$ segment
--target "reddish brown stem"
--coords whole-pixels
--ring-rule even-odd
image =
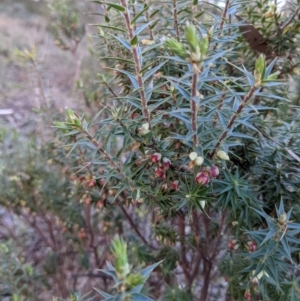
[[[181,250],[181,266],[185,275],[186,281],[190,287],[191,281],[191,277],[189,269],[189,264],[186,257],[186,252],[185,233],[185,216],[183,213],[178,215],[178,233],[180,238]]]
[[[217,236],[215,240],[215,244],[213,250],[211,254],[211,259],[214,260],[217,254],[218,248],[220,246],[220,242],[222,237],[223,228],[225,217],[225,213],[222,213],[221,220],[218,231]]]
[[[131,49],[134,62],[135,66],[135,70],[136,76],[138,83],[140,96],[141,100],[142,108],[143,115],[146,121],[149,125],[151,127],[150,123],[151,119],[150,118],[150,114],[148,110],[147,101],[145,92],[144,81],[141,72],[141,64],[139,58],[137,47],[136,45],[132,45]],[[134,30],[132,25],[131,22],[130,14],[127,1],[125,0],[120,0],[120,2],[125,9],[124,16],[130,40],[131,42],[135,36]]]
[[[225,98],[226,95],[225,90],[220,99],[220,101],[218,107],[218,111],[222,108]],[[218,115],[216,112],[215,117],[213,123],[213,125],[211,126],[215,127],[218,119]]]
[[[299,5],[291,18],[290,18],[288,22],[284,24],[284,25],[281,29],[282,33],[284,29],[285,28],[291,24],[291,23],[298,14],[299,10],[300,10],[300,6]]]
[[[202,258],[200,254],[198,254],[196,259],[193,262],[194,269],[193,270],[191,274],[189,286],[190,287],[192,286],[193,282],[198,274],[199,269]]]
[[[173,0],[173,11],[174,25],[174,29],[176,33],[177,40],[180,41],[180,35],[177,16],[178,15],[177,13],[177,9],[176,0]]]
[[[126,179],[127,178],[125,174],[121,171],[120,167],[114,162],[112,158],[100,145],[90,134],[88,131],[83,131],[83,133],[88,139],[97,149],[97,150],[106,160],[111,167],[115,170],[116,170],[119,175],[124,179]],[[130,181],[129,181],[130,183],[132,182]]]
[[[90,235],[90,239],[89,246],[92,250],[93,252],[97,268],[100,268],[100,260],[98,255],[97,248],[94,244],[95,236],[91,221],[91,211],[92,209],[91,204],[87,204],[85,209],[86,213],[86,221],[88,230]]]
[[[52,221],[45,216],[44,220],[45,220],[48,227],[49,232],[52,243],[53,241],[54,251],[57,252],[58,250],[57,241],[55,236],[54,233],[53,227],[52,225]]]
[[[154,40],[154,37],[153,32],[150,25],[149,27],[148,25],[149,38],[152,40]],[[145,14],[147,22],[149,23],[150,21],[150,19],[149,15],[148,10],[146,10]],[[144,6],[147,5],[147,1],[145,0],[144,1]]]
[[[210,261],[207,261],[203,262],[203,268],[204,280],[201,292],[200,299],[198,300],[203,301],[207,301],[208,292],[209,288],[210,281],[210,277],[212,266],[212,262]]]
[[[198,143],[197,138],[197,105],[195,101],[195,100],[197,96],[197,81],[198,73],[194,73],[192,77],[191,92],[191,122],[193,134],[193,143],[194,147],[196,147]]]
[[[122,211],[129,222],[129,223],[131,227],[136,233],[144,243],[146,245],[152,249],[155,249],[152,245],[151,246],[147,240],[146,240],[144,236],[139,230],[137,226],[133,221],[130,215],[127,211],[122,204],[119,204],[119,206]]]
[[[221,32],[223,28],[225,19],[226,19],[227,12],[229,7],[230,0],[226,0],[225,6],[223,12],[221,19],[219,30],[219,32],[217,36],[218,38],[221,34]],[[219,43],[216,43],[213,49],[214,51],[217,48],[218,44]]]
[[[250,90],[249,92],[244,98],[242,102],[239,106],[237,110],[232,116],[229,122],[228,123],[226,128],[220,136],[215,146],[209,156],[211,158],[213,158],[216,151],[217,151],[221,144],[227,136],[234,123],[239,115],[242,111],[243,109],[252,97],[257,89],[259,89],[257,87],[253,86]]]

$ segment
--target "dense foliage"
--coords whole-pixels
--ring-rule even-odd
[[[46,250],[35,263],[29,256],[31,278],[38,272],[45,285],[57,285],[56,296],[68,299],[69,289],[85,292],[83,277],[102,280],[93,285],[98,289],[86,297],[74,292],[69,300],[87,300],[93,296],[100,298],[98,293],[108,300],[300,300],[299,250],[300,216],[299,196],[300,188],[299,110],[298,75],[299,56],[298,45],[300,22],[299,16],[300,2],[279,7],[278,2],[229,0],[215,4],[195,0],[139,1],[120,0],[114,2],[94,1],[100,20],[93,55],[100,59],[97,91],[93,91],[98,112],[67,109],[65,118],[55,121],[56,137],[38,147],[36,142],[28,147],[28,152],[5,148],[6,157],[17,157],[19,161],[3,163],[0,201],[2,206],[20,215],[41,238],[41,247]],[[69,25],[78,17],[63,10],[63,19],[56,16],[56,28],[72,41],[78,27]],[[114,265],[108,263],[108,270],[103,270],[106,261],[114,258]],[[69,1],[54,1],[66,9]],[[118,233],[127,243],[121,239],[111,239]],[[112,257],[108,256],[112,240]]]

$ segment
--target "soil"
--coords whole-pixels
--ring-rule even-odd
[[[32,122],[35,124],[36,118],[38,118],[42,104],[42,93],[45,93],[48,107],[62,112],[66,106],[70,106],[74,108],[80,105],[81,97],[75,90],[75,76],[78,66],[78,58],[80,60],[89,54],[87,50],[89,42],[88,35],[80,42],[75,58],[70,52],[62,50],[55,45],[53,38],[47,29],[50,19],[46,1],[20,0],[2,0],[0,4],[0,127],[8,125],[19,128],[25,127]],[[18,51],[30,50],[35,45],[37,52],[36,59],[37,67],[43,83],[43,92],[38,82],[37,73],[34,69],[31,63],[22,58],[18,55]]]

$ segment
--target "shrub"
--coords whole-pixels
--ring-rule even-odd
[[[287,87],[293,77],[297,79],[299,59],[297,52],[297,41],[299,37],[299,1],[288,8],[290,14],[265,0],[252,2],[226,0],[223,7],[197,1],[121,1],[115,2],[96,1],[104,18],[98,26],[97,52],[102,63],[98,78],[101,85],[98,92],[106,101],[101,110],[93,115],[66,110],[66,120],[55,122],[63,149],[61,158],[56,153],[53,159],[62,158],[65,150],[68,160],[61,159],[70,193],[67,200],[60,200],[62,207],[76,205],[82,225],[78,233],[79,242],[69,241],[73,248],[89,254],[86,269],[102,268],[107,257],[106,245],[115,234],[122,235],[128,246],[121,240],[113,240],[114,267],[111,263],[105,273],[111,275],[116,283],[99,273],[93,275],[102,279],[98,292],[107,300],[223,300],[299,300],[298,250],[299,246],[299,113],[297,89]],[[66,228],[72,218],[59,209],[46,207]],[[141,277],[146,265],[155,269],[148,280],[148,285],[141,289],[145,279]],[[55,257],[59,252],[55,250],[50,254]],[[72,233],[72,226],[65,233]]]

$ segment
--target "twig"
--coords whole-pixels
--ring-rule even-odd
[[[173,11],[174,25],[174,29],[176,33],[177,40],[180,41],[180,34],[178,24],[177,13],[177,9],[176,0],[171,1],[173,2]]]
[[[151,40],[154,40],[154,37],[153,32],[150,25],[148,27],[149,36]],[[146,19],[149,24],[150,20],[148,10],[148,8],[145,13]],[[145,0],[144,1],[144,6],[148,5],[147,4],[147,1]]]
[[[286,28],[289,24],[290,26],[290,24],[294,19],[297,15],[300,9],[300,6],[298,6],[295,12],[292,16],[293,17],[290,17],[289,21],[285,24],[282,26],[281,31],[283,31],[285,27]]]
[[[119,206],[122,211],[129,222],[132,228],[141,239],[144,243],[146,245],[152,249],[157,249],[149,243],[142,234],[139,230],[137,226],[133,221],[131,217],[127,211],[122,204],[119,204]]]
[[[213,261],[217,253],[218,247],[220,246],[220,242],[222,237],[223,227],[225,218],[225,214],[223,212],[222,214],[221,221],[219,227],[213,250],[210,256],[210,257]]]
[[[227,13],[229,6],[230,0],[226,0],[225,6],[223,12],[221,19],[219,30],[219,33],[217,35],[218,39],[220,37],[222,29],[223,29],[224,23]],[[218,45],[218,41],[213,48],[213,50],[217,50],[216,49]]]
[[[52,221],[49,219],[48,219],[46,214],[44,214],[44,219],[48,227],[49,232],[52,243],[53,241],[54,251],[57,252],[58,250],[57,241],[55,236],[53,232],[54,232],[53,230]]]
[[[125,174],[121,171],[120,167],[114,162],[112,158],[100,145],[90,134],[90,133],[85,130],[84,129],[83,133],[88,139],[97,149],[97,150],[107,161],[110,166],[115,170],[116,170],[119,175],[124,179],[126,179],[127,178]]]
[[[192,210],[192,221],[193,225],[194,233],[196,244],[197,249],[201,256],[204,261],[209,261],[209,259],[203,251],[203,249],[201,243],[201,237],[199,224],[199,220],[197,212],[195,208],[193,209]]]
[[[197,96],[197,82],[198,74],[195,70],[194,73],[192,77],[191,92],[191,122],[193,134],[193,143],[194,147],[196,147],[198,143],[197,138],[197,110],[197,105],[195,101],[195,99]]]
[[[187,283],[191,284],[191,277],[189,269],[189,264],[186,257],[186,253],[185,234],[185,216],[183,212],[180,212],[182,213],[178,215],[178,233],[180,238],[181,250],[181,266],[183,270],[186,280]]]
[[[223,93],[221,97],[219,102],[218,109],[219,111],[222,107],[225,99],[226,94],[224,90]],[[218,119],[218,113],[216,112],[212,126],[213,126],[213,128],[215,127]]]
[[[193,264],[194,268],[191,274],[190,280],[189,287],[192,286],[194,280],[198,274],[199,269],[202,258],[200,254],[198,253],[196,260],[193,260]]]
[[[37,75],[38,83],[38,85],[40,89],[40,91],[44,105],[46,112],[47,117],[49,125],[53,124],[52,123],[52,120],[50,111],[47,104],[47,100],[46,97],[43,83],[40,72],[39,71],[35,59],[31,59],[31,61],[33,65],[35,71]]]
[[[228,123],[226,128],[220,136],[215,146],[209,156],[211,158],[213,158],[215,153],[220,146],[223,141],[227,136],[235,121],[243,109],[252,97],[257,89],[259,89],[257,87],[253,86],[248,93],[244,98],[242,102],[239,106],[237,110],[232,116],[229,122]]]
[[[141,72],[141,63],[139,57],[139,56],[136,44],[131,46],[132,54],[135,66],[135,72],[138,83],[140,96],[141,100],[143,116],[151,129],[151,123],[150,114],[148,109],[146,96],[144,82]],[[120,1],[122,5],[125,9],[124,16],[130,40],[131,42],[134,38],[138,38],[135,35],[131,22],[130,14],[127,1],[125,0],[120,0]]]
[[[197,249],[199,253],[200,258],[197,258],[199,262],[202,258],[203,260],[203,266],[204,282],[201,290],[200,301],[206,301],[207,299],[208,292],[210,281],[210,275],[212,267],[212,263],[211,259],[207,256],[207,249],[205,254],[201,244],[201,237],[200,233],[199,220],[196,209],[192,209],[192,219]],[[195,268],[195,269],[192,275],[192,281],[197,274],[199,263]]]
[[[108,84],[105,80],[104,82],[105,87],[106,86],[113,96],[117,98],[118,96],[117,95],[113,90]]]
[[[89,247],[92,248],[94,255],[97,267],[98,269],[99,267],[99,262],[100,262],[97,250],[97,248],[94,244],[94,241],[95,237],[91,221],[91,203],[87,204],[85,209],[86,213],[86,221],[88,229],[90,236],[90,238]]]
[[[55,247],[53,245],[48,239],[44,233],[39,227],[38,224],[40,223],[36,223],[36,218],[34,215],[33,220],[32,222],[30,219],[30,217],[29,217],[24,214],[23,213],[23,217],[30,226],[37,230],[37,231],[40,235],[43,240],[46,244],[48,246],[54,251],[55,251]]]

